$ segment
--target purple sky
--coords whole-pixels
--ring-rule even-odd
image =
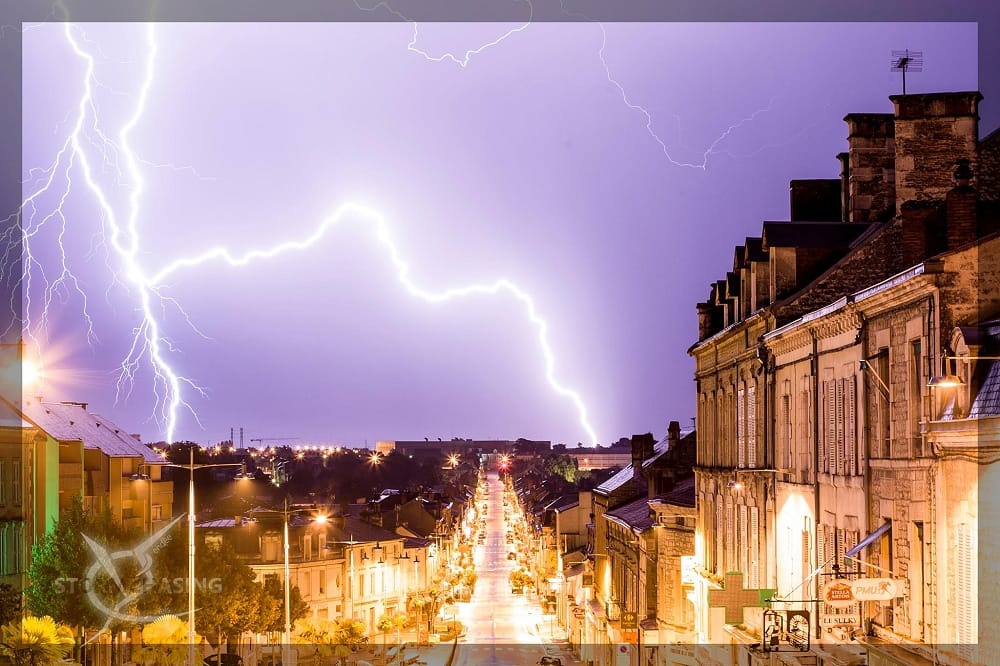
[[[173,261],[223,245],[236,255],[310,237],[336,208],[353,201],[381,214],[413,286],[434,292],[506,278],[530,295],[547,328],[557,382],[578,393],[600,443],[646,430],[661,435],[670,419],[689,424],[694,412],[693,365],[686,352],[698,332],[695,305],[731,265],[733,246],[759,233],[762,219],[787,219],[789,179],[838,177],[848,112],[889,112],[901,79],[888,68],[892,49],[922,49],[925,71],[907,76],[907,92],[977,89],[976,24],[624,24],[536,23],[469,57],[465,67],[448,58],[496,40],[518,25],[421,24],[416,44],[410,24],[159,24],[153,31],[157,48],[145,99],[142,94],[150,53],[145,25],[89,24],[69,30],[81,49],[94,56],[91,94],[75,158],[71,145],[54,172],[30,171],[51,167],[78,121],[88,62],[73,50],[61,23],[31,26],[23,33],[25,198],[51,183],[24,212],[31,256],[30,330],[45,357],[47,399],[78,400],[151,441],[165,437],[170,420],[157,400],[148,354],[140,357],[130,394],[116,394],[116,380],[143,317],[142,294],[152,294],[149,310],[164,339],[163,362],[204,389],[204,396],[182,382],[180,395],[193,408],[176,411],[174,438],[214,443],[244,426],[247,438],[282,436],[359,445],[381,439],[522,437],[591,443],[576,405],[548,384],[537,328],[510,292],[430,303],[406,291],[390,255],[361,216],[346,216],[309,247],[236,268],[217,260],[175,271],[151,293],[140,287]],[[119,245],[137,241],[131,273],[109,233],[116,223],[124,230]],[[51,290],[46,320],[43,274],[53,286],[65,266],[78,279]],[[84,181],[84,161],[106,200],[104,211]],[[125,228],[135,201],[134,236]]]

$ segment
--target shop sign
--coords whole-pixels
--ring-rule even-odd
[[[820,625],[823,627],[850,626],[859,626],[860,619],[858,614],[851,613],[849,614],[829,614],[823,615],[820,619]]]
[[[829,607],[842,609],[851,607],[855,604],[857,600],[854,595],[850,582],[842,580],[833,580],[824,587],[822,595],[823,600]]]
[[[578,607],[573,609],[573,616],[578,619],[585,617],[586,613],[585,609],[582,607]]]
[[[637,616],[635,612],[627,611],[623,611],[621,614],[621,629],[637,629]]]
[[[864,578],[851,581],[851,587],[854,598],[858,601],[887,601],[900,596],[896,582],[890,578]]]

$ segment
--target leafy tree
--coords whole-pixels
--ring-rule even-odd
[[[109,511],[98,514],[84,510],[82,498],[76,496],[52,528],[33,547],[27,574],[31,582],[24,592],[25,607],[35,615],[52,617],[58,623],[84,628],[109,627],[117,629],[120,623],[114,622],[88,598],[87,587],[92,586],[95,594],[107,608],[116,608],[116,602],[122,598],[122,590],[102,571],[88,582],[87,574],[96,556],[84,539],[85,534],[109,552],[124,548],[133,535],[115,522]],[[123,585],[137,587],[139,583],[128,570],[130,563],[124,563],[117,573]]]
[[[59,626],[50,616],[38,617],[30,616],[4,625],[0,631],[0,654],[9,658],[15,666],[49,666],[57,663],[67,655],[74,645],[72,630],[66,626]]]
[[[264,584],[264,590],[268,596],[277,602],[277,612],[274,618],[266,627],[266,631],[275,632],[283,632],[285,623],[284,600],[284,591],[282,583],[274,578],[268,578]],[[292,586],[289,591],[290,609],[290,619],[293,626],[299,620],[308,616],[310,611],[309,605],[303,600],[298,586]]]
[[[15,620],[21,616],[22,597],[20,591],[9,584],[5,583],[0,584],[0,625],[6,624]]]

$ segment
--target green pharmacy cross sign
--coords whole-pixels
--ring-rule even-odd
[[[724,588],[720,590],[709,590],[709,607],[726,607],[725,622],[729,624],[740,624],[744,621],[743,614],[743,609],[747,607],[761,607],[768,605],[769,601],[777,592],[773,589],[747,589],[743,587],[743,572],[726,572]]]

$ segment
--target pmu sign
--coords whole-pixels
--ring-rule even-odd
[[[855,600],[860,601],[888,601],[900,595],[898,586],[892,578],[865,578],[863,579],[857,579],[851,582],[851,589]]]

